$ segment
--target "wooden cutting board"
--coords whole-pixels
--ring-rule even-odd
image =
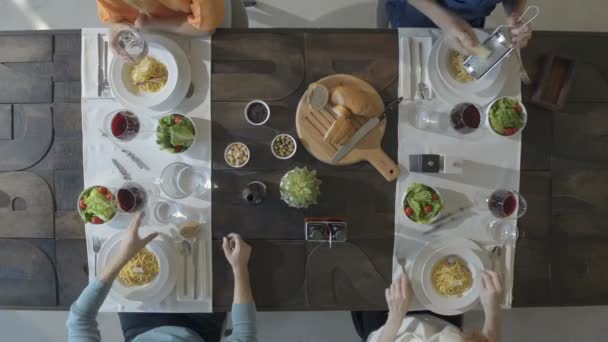
[[[336,118],[330,111],[315,111],[308,103],[308,91],[306,91],[300,100],[296,114],[296,126],[298,135],[305,149],[319,160],[330,165],[348,165],[363,161],[368,161],[389,181],[394,181],[399,175],[398,165],[381,149],[381,143],[386,127],[386,120],[384,120],[364,137],[346,156],[336,163],[331,162],[333,157],[341,146],[326,142],[322,139]],[[356,87],[373,94],[374,99],[384,108],[383,101],[375,89],[365,81],[350,75],[336,74],[320,79],[317,83],[323,84],[330,90],[340,85]],[[360,128],[369,118],[355,115],[353,120],[356,128]]]

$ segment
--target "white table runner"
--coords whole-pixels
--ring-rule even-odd
[[[399,107],[399,120],[398,135],[399,139],[398,160],[401,170],[401,175],[397,181],[395,201],[395,239],[393,257],[393,278],[398,277],[402,272],[397,258],[405,258],[410,264],[416,255],[427,242],[437,237],[466,237],[489,249],[494,245],[486,227],[491,219],[491,213],[468,215],[463,219],[452,222],[432,234],[424,235],[420,233],[428,229],[410,222],[404,215],[402,204],[404,194],[410,184],[416,182],[430,185],[438,189],[442,195],[445,213],[454,212],[468,202],[473,203],[475,194],[479,191],[498,188],[519,189],[521,144],[521,135],[510,138],[499,137],[488,132],[486,127],[480,127],[474,137],[442,134],[421,130],[413,126],[409,121],[415,104],[404,100]],[[438,154],[464,160],[462,174],[426,174],[409,172],[409,154]],[[401,89],[409,89],[410,76],[407,72],[410,68],[410,54],[402,47],[412,37],[433,37],[433,42],[442,34],[437,29],[399,29],[400,59],[400,69],[406,72],[400,72],[400,97],[408,98],[409,94],[402,93]],[[502,253],[503,263],[501,267],[505,277],[505,295],[503,306],[510,307],[512,299],[514,248],[506,247]],[[518,72],[513,63],[504,63],[502,71],[508,75],[506,84],[500,96],[520,96],[520,87]],[[456,103],[445,103],[435,95],[428,105],[432,109],[447,113]],[[414,304],[415,310],[425,309],[418,303]],[[485,106],[489,103],[476,103],[481,106]]]
[[[196,159],[182,154],[172,154],[159,150],[153,132],[157,120],[149,115],[162,113],[144,113],[136,112],[141,122],[140,134],[135,139],[121,146],[136,155],[148,165],[149,171],[138,168],[119,148],[101,135],[100,131],[105,116],[114,110],[125,109],[114,98],[98,98],[98,34],[107,34],[107,29],[82,29],[82,118],[84,187],[101,184],[113,187],[120,187],[124,181],[112,163],[111,159],[116,159],[127,169],[133,180],[143,185],[152,187],[166,165],[180,161],[205,170],[211,176],[211,127],[210,102],[211,38],[190,39],[182,37],[173,37],[184,50],[190,61],[192,68],[192,80],[195,90],[193,95],[176,108],[174,112],[183,113],[194,119],[197,133]],[[100,310],[108,312],[133,311],[158,312],[212,312],[211,190],[199,198],[187,198],[179,202],[200,209],[204,221],[200,251],[205,254],[202,258],[206,263],[197,267],[208,270],[205,278],[207,297],[204,301],[188,302],[177,301],[175,288],[165,300],[158,304],[122,305],[109,296]],[[95,269],[92,236],[106,238],[125,228],[129,220],[123,220],[100,226],[86,224],[87,253],[90,273],[89,280],[93,279]],[[156,227],[143,225],[142,231],[158,231],[169,236],[173,233],[171,227]],[[109,54],[108,69],[113,57]],[[181,260],[180,256],[176,255],[175,260]]]

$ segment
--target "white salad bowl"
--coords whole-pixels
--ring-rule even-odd
[[[406,218],[409,222],[420,225],[429,225],[433,223],[439,218],[442,216],[443,207],[439,212],[430,222],[426,223],[422,223],[416,222],[410,218],[410,217],[405,214],[405,209],[404,209],[408,192],[407,190],[402,197],[402,202],[401,211],[402,213]],[[444,207],[445,205],[441,193],[435,188],[426,184],[422,184],[434,190],[441,202]]]
[[[491,102],[485,109],[485,124],[492,133],[500,137],[506,137],[506,138],[518,136],[525,128],[527,123],[527,111],[523,103],[519,99],[512,97],[500,97]],[[522,110],[523,126],[515,133],[509,136],[507,136],[500,134],[493,129],[490,123],[490,112],[493,105],[498,101],[505,98],[510,98],[516,100],[519,104]]]

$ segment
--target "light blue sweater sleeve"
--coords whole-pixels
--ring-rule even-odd
[[[233,304],[231,313],[233,329],[232,335],[227,338],[227,342],[257,342],[256,311],[255,303],[248,303],[246,304]]]
[[[96,318],[100,308],[106,298],[111,287],[111,284],[104,284],[95,278],[84,290],[75,302],[72,304],[66,324],[68,331],[68,342],[94,342],[101,341],[101,337]]]

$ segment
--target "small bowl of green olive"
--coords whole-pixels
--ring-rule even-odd
[[[288,134],[279,134],[272,140],[271,145],[271,150],[273,154],[276,158],[284,160],[292,157],[295,155],[297,148],[297,144],[295,138]]]

